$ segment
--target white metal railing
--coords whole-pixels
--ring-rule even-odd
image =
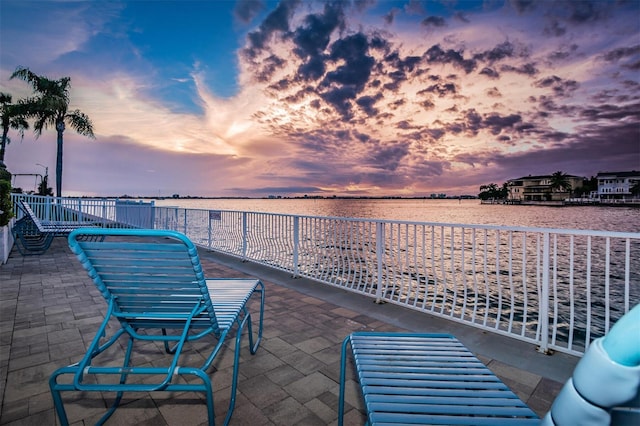
[[[45,222],[80,222],[87,221],[96,222],[109,227],[125,227],[152,228],[154,224],[154,203],[110,198],[80,198],[54,197],[23,194],[11,194],[14,205],[14,212],[19,219],[24,214],[19,207],[19,201],[27,202],[37,216]]]
[[[304,277],[366,295],[380,301],[390,302],[535,344],[543,351],[554,350],[579,355],[585,352],[592,340],[605,334],[617,319],[640,302],[640,233],[455,224],[306,216],[235,211],[216,211],[154,206],[153,211],[153,227],[181,231],[199,246],[286,271],[297,277]],[[137,203],[120,206],[134,217],[146,216],[150,209]],[[105,200],[104,212],[111,212],[111,200]],[[101,210],[96,202],[91,214],[97,216]],[[83,209],[90,203],[83,201]]]

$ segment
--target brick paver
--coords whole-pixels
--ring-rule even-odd
[[[64,238],[56,238],[50,250],[44,255],[23,257],[14,249],[7,264],[0,267],[0,425],[58,425],[48,387],[48,376],[57,368],[79,360],[104,317],[106,304],[68,248]],[[366,310],[341,306],[296,290],[270,279],[262,279],[266,287],[266,302],[263,343],[255,356],[249,354],[246,337],[243,342],[237,400],[231,425],[336,425],[340,348],[342,340],[348,333],[358,330],[400,330],[404,328],[374,318]],[[190,393],[129,394],[107,424],[120,425],[206,425],[206,407],[201,395]],[[482,354],[481,359],[509,384],[539,414],[546,412],[561,383],[504,364]],[[93,424],[104,413],[112,395],[70,394],[64,396],[71,424]],[[228,404],[233,354],[228,347],[211,370],[218,425],[222,422]],[[345,424],[362,424],[364,419],[358,388],[352,378],[347,384]],[[211,256],[203,254],[202,261],[208,277],[242,277],[248,274],[214,261]],[[134,359],[135,364],[152,364],[167,358],[159,346],[144,345]],[[201,359],[209,342],[193,344],[190,359]]]

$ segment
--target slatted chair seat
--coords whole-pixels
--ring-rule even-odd
[[[369,425],[416,424],[483,424],[487,425],[538,424],[539,420],[536,414],[530,409],[480,361],[453,336],[444,334],[388,333],[357,332],[347,336],[342,345],[339,399],[339,425],[343,424],[347,350],[350,345],[356,373],[363,395]]]
[[[186,236],[175,231],[83,228],[72,231],[68,238],[70,246],[109,305],[107,314],[81,362],[59,369],[52,374],[49,381],[56,411],[62,425],[69,424],[62,400],[61,391],[83,391],[116,392],[115,402],[98,423],[101,424],[108,419],[118,406],[124,392],[183,391],[202,392],[206,395],[209,424],[214,426],[213,388],[207,371],[222,349],[230,332],[236,329],[231,397],[224,424],[229,423],[235,404],[241,340],[245,327],[248,332],[250,353],[255,355],[262,337],[265,292],[263,283],[257,279],[206,279],[195,246]],[[130,364],[135,341],[162,341],[166,352],[173,355],[166,366],[143,367]],[[215,341],[201,366],[184,365],[183,350],[187,342],[198,340],[206,336],[213,336]],[[122,336],[128,337],[128,341],[121,367],[98,364],[98,356],[117,341]],[[259,298],[260,309],[258,329],[254,339],[251,317],[247,305],[254,294]],[[104,337],[110,318],[118,319],[120,327],[112,337]],[[150,376],[144,383],[131,383],[132,376]],[[116,376],[116,382],[103,379],[108,376]],[[60,376],[71,376],[72,380],[58,380]],[[102,236],[104,240],[88,238]],[[186,385],[181,378],[188,379]]]

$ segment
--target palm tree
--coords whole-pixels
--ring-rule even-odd
[[[486,200],[499,198],[500,194],[500,190],[497,184],[493,183],[488,184],[480,185],[480,191],[481,191],[478,195],[481,200]]]
[[[561,192],[565,191],[570,192],[572,188],[568,175],[560,171],[558,171],[554,173],[553,172],[550,183],[551,190],[556,190]]]
[[[21,109],[21,104],[12,104],[12,97],[9,93],[0,92],[0,117],[2,124],[2,138],[0,148],[0,164],[4,164],[4,160],[6,145],[10,143],[10,139],[8,136],[9,129],[13,129],[17,130],[22,138],[24,135],[24,131],[30,127],[24,116]]]
[[[55,80],[37,75],[25,67],[18,67],[10,78],[19,78],[29,83],[35,92],[34,97],[27,99],[22,102],[30,116],[35,117],[34,129],[37,139],[42,133],[43,129],[55,127],[57,135],[56,180],[56,196],[61,197],[62,181],[63,135],[68,123],[77,133],[94,139],[93,125],[88,116],[78,110],[69,111],[69,103],[70,77],[65,77]]]

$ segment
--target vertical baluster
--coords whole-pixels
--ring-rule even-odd
[[[383,259],[383,255],[385,235],[385,230],[383,222],[376,222],[376,249],[377,271],[376,303],[382,303],[382,291]]]
[[[611,252],[611,241],[610,237],[606,237],[605,244],[605,292],[604,296],[605,300],[605,333],[608,333],[610,326],[610,299],[611,295],[610,290],[610,274]]]
[[[559,312],[558,301],[558,244],[557,240],[559,235],[555,233],[553,235],[553,280],[552,278],[553,286],[553,320],[551,344],[555,345],[556,342],[558,323]]]
[[[549,288],[550,248],[549,233],[544,231],[543,236],[542,270],[542,290],[540,304],[540,330],[541,330],[539,351],[543,353],[548,353],[549,323]]]
[[[568,342],[567,346],[570,350],[573,346],[573,340],[575,317],[575,302],[574,279],[574,250],[575,252],[574,243],[574,237],[575,236],[571,235],[569,245],[570,245],[569,250],[570,250],[569,257],[569,312],[570,320],[568,338]]]

